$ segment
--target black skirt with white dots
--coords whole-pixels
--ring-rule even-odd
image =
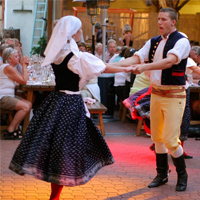
[[[113,157],[102,135],[95,125],[93,121],[85,115],[85,109],[81,95],[77,95],[75,94],[71,95],[57,91],[53,91],[43,102],[33,117],[28,127],[25,135],[17,149],[10,163],[9,169],[21,175],[25,174],[29,174],[33,175],[37,178],[45,181],[67,186],[73,186],[85,184],[87,182],[104,166],[114,163]]]

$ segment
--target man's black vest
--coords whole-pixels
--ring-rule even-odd
[[[162,70],[161,83],[163,85],[185,85],[186,80],[185,73],[187,61],[187,58],[182,60],[181,61],[178,65],[173,65],[171,68],[165,69]],[[173,48],[175,44],[179,39],[184,38],[184,36],[177,31],[174,31],[174,32],[170,34],[168,39],[165,45],[163,52],[163,58],[166,58],[167,56],[167,52]],[[157,48],[162,38],[160,37],[162,36],[157,36],[151,39],[151,46],[149,54],[149,61],[150,63],[153,62],[154,55]]]

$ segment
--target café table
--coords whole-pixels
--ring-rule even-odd
[[[53,91],[55,87],[54,85],[51,85],[47,83],[44,85],[22,85],[22,90],[27,92],[27,100],[31,102],[33,105],[33,92],[36,91]],[[26,116],[24,120],[23,127],[23,133],[25,133],[27,128],[29,124],[30,112],[26,115]]]

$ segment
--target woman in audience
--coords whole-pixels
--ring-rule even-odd
[[[85,43],[82,42],[78,42],[78,47],[81,52],[87,52],[87,48]]]
[[[114,78],[114,84],[115,94],[117,95],[118,101],[126,99],[124,97],[124,92],[126,77],[127,73],[123,72],[117,72],[119,73],[115,73]],[[114,59],[113,63],[125,59],[124,55],[126,50],[129,47],[125,46],[122,48],[122,52]]]
[[[102,60],[102,52],[103,48],[102,43],[97,43],[95,47],[95,53],[96,51],[95,56]]]
[[[122,39],[121,37],[121,41],[120,39],[122,45],[125,46],[132,47],[133,45],[133,40],[132,29],[130,25],[129,24],[125,24],[123,29],[123,33],[124,35]]]
[[[0,45],[0,65],[4,64],[3,63],[3,59],[2,56],[4,49],[8,47],[8,46],[9,45],[4,43]]]
[[[3,57],[3,63],[5,63],[0,66],[0,88],[1,92],[0,97],[0,108],[2,108],[10,110],[16,110],[16,113],[11,123],[8,128],[5,132],[3,136],[6,139],[20,139],[24,136],[19,128],[20,123],[24,119],[26,115],[30,110],[32,106],[32,104],[28,101],[19,97],[15,96],[15,88],[17,83],[20,84],[26,84],[28,77],[27,73],[28,59],[27,57],[23,57],[22,62],[23,72],[22,70],[22,75],[14,68],[18,63],[19,65],[19,56],[18,51],[10,47],[5,49],[4,49],[2,57]]]

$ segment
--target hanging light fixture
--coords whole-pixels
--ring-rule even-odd
[[[97,0],[98,4],[98,8],[99,7],[102,9],[106,9],[104,8],[108,9],[110,5],[110,0]]]
[[[95,40],[94,42],[95,34],[95,29],[96,15],[100,14],[100,10],[97,5],[97,0],[73,0],[73,2],[85,2],[86,4],[86,10],[88,15],[91,16],[92,30],[92,53],[95,54]]]
[[[90,17],[91,15],[92,31],[92,53],[95,54],[95,29],[96,15],[100,14],[100,10],[97,5],[97,0],[86,0],[86,5],[87,13]]]
[[[94,16],[100,14],[100,10],[97,5],[97,0],[86,0],[86,4],[87,14],[91,16]]]

